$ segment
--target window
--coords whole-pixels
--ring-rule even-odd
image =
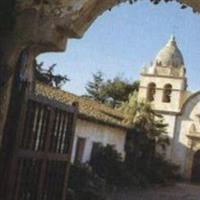
[[[148,85],[147,92],[147,100],[151,102],[152,100],[153,102],[155,98],[156,88],[156,84],[155,83],[151,83]]]
[[[100,142],[93,142],[92,148],[91,155],[90,159],[92,160],[95,156],[97,152],[98,152],[102,145]]]
[[[82,162],[83,154],[84,152],[86,139],[84,138],[78,137],[77,142],[76,148],[75,159],[75,163],[81,163]]]
[[[164,102],[168,103],[171,102],[171,98],[172,88],[171,84],[167,84],[164,86],[163,97],[163,102]]]

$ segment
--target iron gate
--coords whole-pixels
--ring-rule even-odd
[[[76,118],[78,109],[76,105],[69,106],[53,101],[41,96],[32,95],[28,97],[26,108],[20,118],[21,122],[16,135],[16,140],[14,154],[11,164],[11,169],[9,173],[8,182],[7,186],[9,189],[8,195],[5,199],[12,200],[66,200],[67,180],[72,144],[75,127]]]

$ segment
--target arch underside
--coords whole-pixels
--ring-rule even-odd
[[[130,1],[128,0],[100,0],[102,1],[96,0],[55,0],[55,2],[50,4],[50,7],[47,3],[42,9],[45,8],[44,11],[47,11],[49,15],[55,15],[59,16],[61,22],[61,24],[64,19],[67,29],[66,33],[68,36],[73,38],[82,37],[83,35],[94,21],[99,16],[109,9],[113,7],[122,3],[126,3]],[[16,3],[17,1],[17,9],[21,10],[33,8],[40,10],[41,8],[39,3],[39,6],[32,3],[30,2],[35,2],[35,0],[29,1],[30,3],[27,2],[23,0],[15,0]],[[182,3],[186,5],[196,11],[200,13],[200,1],[198,0],[178,0]],[[176,3],[176,0],[172,1]],[[134,6],[134,4],[138,2],[136,2],[132,5]],[[149,1],[151,0],[147,0],[145,1]],[[3,0],[6,1],[8,0]]]

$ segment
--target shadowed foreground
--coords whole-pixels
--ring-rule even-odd
[[[170,186],[161,188],[157,188],[142,190],[122,192],[113,194],[110,195],[109,200],[200,200],[200,185],[179,184],[178,184],[174,185],[176,186]]]

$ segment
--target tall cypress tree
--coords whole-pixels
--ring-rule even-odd
[[[88,94],[86,95],[85,96],[97,101],[99,101],[103,103],[105,100],[105,96],[103,92],[103,86],[104,82],[103,73],[99,71],[95,74],[93,74],[93,81],[90,81],[87,83],[86,90]]]

